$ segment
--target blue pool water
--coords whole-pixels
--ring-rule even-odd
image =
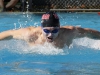
[[[27,46],[26,42],[19,40],[8,40],[0,41],[0,75],[100,75],[100,40],[95,40],[84,37],[85,38],[77,39],[73,40],[73,42],[70,47],[69,49],[66,47],[62,49],[58,49],[54,47],[51,45],[46,44],[44,45],[35,46],[31,48]],[[38,14],[28,13],[30,14],[22,13],[0,13],[0,32],[11,29],[18,29],[22,27],[35,26],[40,26],[41,16],[43,14]],[[66,25],[79,26],[85,28],[92,28],[100,31],[100,15],[99,15],[96,13],[61,13],[59,12],[58,14],[60,18],[60,22],[62,26]]]

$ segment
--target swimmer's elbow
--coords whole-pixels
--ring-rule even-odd
[[[0,41],[3,40],[9,40],[13,38],[13,36],[7,36],[9,37],[5,37],[1,39],[0,37]]]
[[[100,32],[98,31],[86,28],[77,28],[78,30],[78,36],[81,37],[87,37],[93,39],[100,39]]]
[[[91,39],[93,39],[100,40],[100,36],[94,35],[88,35],[87,37]]]
[[[100,32],[96,30],[88,29],[86,31],[87,38],[88,37],[92,39],[98,39],[99,41],[100,37]]]
[[[99,40],[100,38],[100,34],[98,33],[88,33],[86,36],[89,38]]]
[[[3,40],[9,40],[13,38],[12,31],[10,29],[9,31],[5,31],[0,33],[0,41]]]

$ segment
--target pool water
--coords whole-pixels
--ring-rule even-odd
[[[67,46],[62,49],[60,49],[56,48],[49,44],[40,45],[31,47],[31,48],[27,45],[25,41],[17,40],[11,39],[13,40],[6,40],[0,41],[0,75],[99,75],[100,73],[100,40],[88,39],[90,38],[85,37],[84,38],[76,39],[73,40],[73,42],[69,49]],[[0,13],[0,32],[11,29],[17,29],[25,27],[34,26],[40,26],[41,16],[43,14],[23,13]],[[100,31],[100,15],[99,15],[96,13],[62,13],[58,12],[58,14],[60,18],[60,22],[61,26],[67,25],[78,26],[85,28],[91,28]]]

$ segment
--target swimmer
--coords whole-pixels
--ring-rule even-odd
[[[48,12],[44,14],[43,15],[41,21],[41,26],[39,27],[31,27],[23,28],[16,30],[11,30],[5,31],[0,33],[0,40],[4,40],[17,39],[25,40],[30,46],[38,45],[41,44],[41,45],[45,43],[46,42],[47,42],[53,45],[58,48],[63,48],[66,44],[69,48],[70,45],[73,41],[73,39],[87,37],[93,39],[100,39],[100,32],[92,29],[86,28],[77,27],[71,26],[60,26],[59,18],[55,12]]]
[[[4,0],[0,0],[0,5],[1,11],[4,11],[6,9],[11,8],[15,6],[19,0],[11,0],[6,4],[8,5],[4,6]]]

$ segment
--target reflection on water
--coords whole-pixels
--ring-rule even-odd
[[[6,63],[4,63],[0,64],[0,66],[1,74],[5,73],[5,74],[6,75],[6,73],[10,73],[10,72],[13,73],[21,74],[26,73],[23,75],[30,75],[28,74],[37,75],[99,75],[100,73],[100,63],[56,63],[42,62],[33,62],[23,61],[19,61],[21,62]]]

